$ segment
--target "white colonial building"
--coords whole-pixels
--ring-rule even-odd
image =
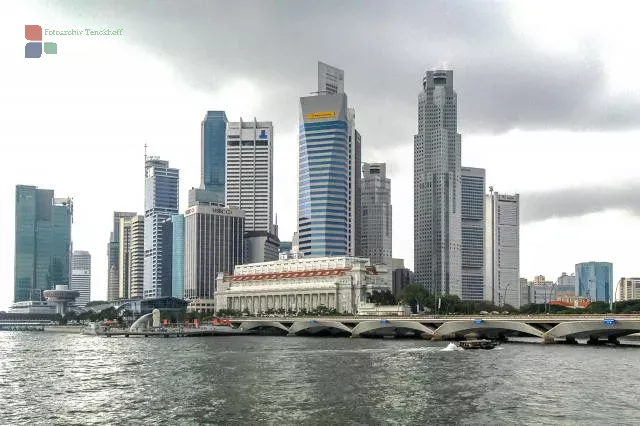
[[[217,291],[215,295],[216,311],[223,309],[247,310],[253,314],[267,311],[269,309],[282,309],[296,311],[303,309],[310,310],[322,305],[330,309],[333,308],[342,313],[355,313],[359,303],[366,302],[367,293],[389,289],[391,284],[386,282],[384,271],[378,271],[366,258],[346,257],[300,258],[292,259],[285,257],[277,261],[240,265],[236,266],[233,275],[218,274]]]

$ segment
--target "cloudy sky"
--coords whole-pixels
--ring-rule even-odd
[[[530,278],[540,273],[554,280],[562,271],[573,271],[575,262],[594,260],[613,261],[615,278],[640,274],[635,243],[640,237],[640,169],[637,165],[640,140],[640,66],[636,42],[640,37],[637,6],[632,2],[615,2],[616,7],[599,7],[597,2],[351,1],[327,0],[319,4],[300,0],[260,1],[124,1],[34,1],[4,2],[0,8],[2,75],[0,82],[0,197],[4,201],[0,232],[0,309],[9,305],[13,296],[14,218],[15,184],[31,184],[56,190],[56,196],[71,196],[75,199],[74,247],[93,253],[93,299],[106,298],[106,249],[113,210],[143,210],[143,146],[181,170],[181,209],[186,209],[187,190],[199,183],[199,127],[206,110],[225,110],[231,120],[256,118],[273,121],[275,134],[275,203],[282,240],[288,240],[296,227],[296,162],[298,98],[315,90],[317,60],[345,69],[345,89],[363,135],[363,160],[389,162],[394,212],[394,255],[413,267],[412,139],[417,127],[417,96],[425,69],[452,68],[458,99],[463,165],[487,168],[487,183],[499,191],[522,194],[521,275]],[[24,56],[24,24],[38,24],[47,29],[124,29],[121,36],[56,36],[44,40],[58,43],[58,55],[26,60]]]

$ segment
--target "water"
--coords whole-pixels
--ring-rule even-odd
[[[640,349],[532,344],[507,344],[490,351],[442,351],[449,344],[417,340],[387,340],[244,336],[179,339],[133,338],[99,338],[72,334],[0,332],[0,425],[37,424],[89,425],[96,424],[307,424],[311,425],[442,424],[533,424],[636,425],[640,416]]]

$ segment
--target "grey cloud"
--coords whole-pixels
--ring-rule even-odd
[[[416,0],[399,2],[326,0],[320,4],[295,0],[217,1],[107,0],[99,2],[72,1],[50,1],[82,24],[89,20],[97,25],[124,27],[130,42],[163,58],[177,69],[187,83],[202,91],[216,91],[233,77],[248,77],[270,90],[268,104],[261,113],[263,119],[272,119],[279,128],[290,129],[296,126],[298,97],[315,90],[315,67],[318,59],[345,69],[345,82],[350,104],[356,108],[358,124],[367,145],[380,147],[411,143],[416,127],[416,107],[422,72],[445,64],[454,69],[459,101],[459,121],[462,132],[504,132],[510,129],[621,130],[640,127],[640,104],[639,100],[606,94],[603,67],[598,52],[586,46],[580,53],[556,57],[525,44],[511,26],[505,3],[485,2]]]
[[[614,187],[598,187],[570,188],[548,192],[534,192],[521,194],[521,217],[522,223],[532,223],[554,218],[580,217],[587,214],[596,213],[608,210],[625,210],[634,215],[640,216],[640,182],[624,183]]]

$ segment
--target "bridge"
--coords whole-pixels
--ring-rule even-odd
[[[601,315],[511,316],[455,316],[368,317],[284,317],[232,318],[231,323],[244,331],[260,333],[305,336],[387,337],[412,337],[436,340],[448,340],[461,339],[471,334],[481,338],[507,339],[512,336],[536,337],[545,343],[564,341],[568,343],[576,343],[578,339],[586,339],[588,344],[598,344],[606,341],[617,344],[620,337],[640,333],[640,315],[617,315],[605,316]]]

